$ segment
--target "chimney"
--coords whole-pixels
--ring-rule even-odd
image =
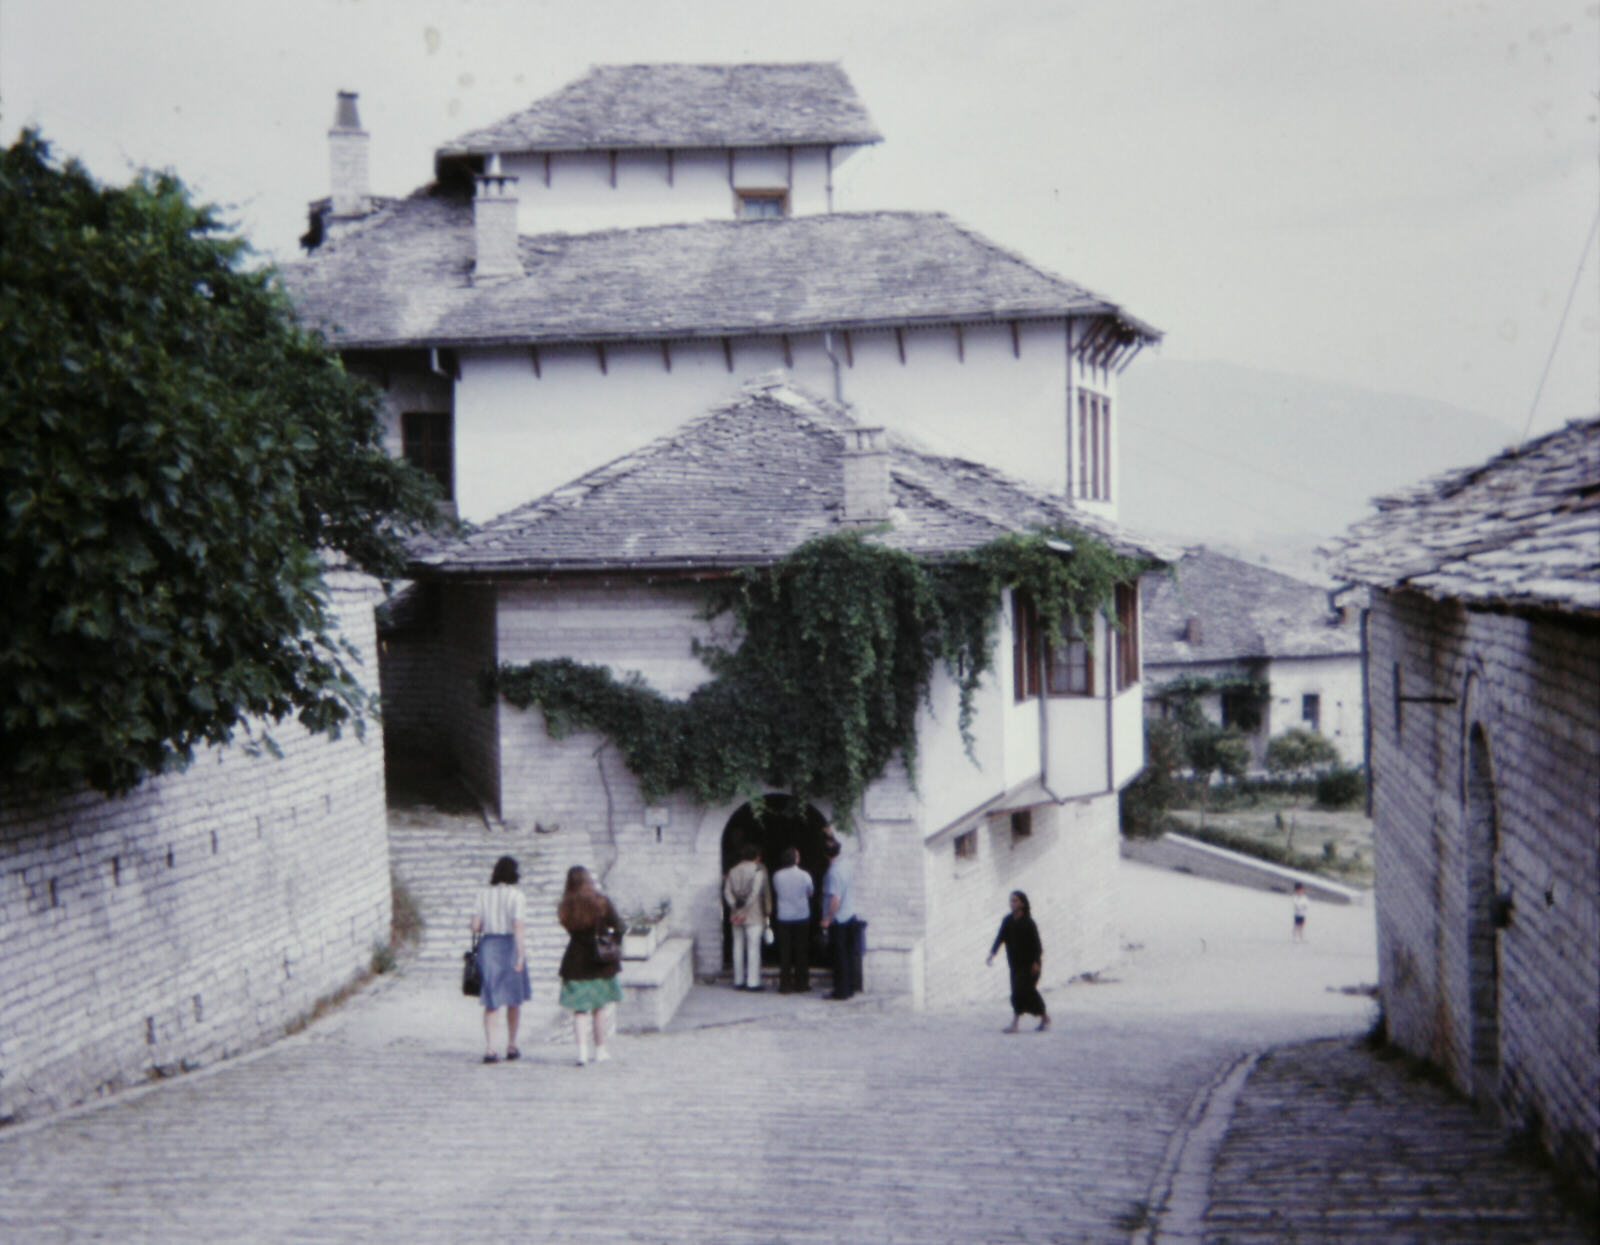
[[[336,218],[355,218],[367,215],[370,211],[368,148],[369,136],[361,127],[357,107],[357,93],[340,90],[338,94],[335,123],[329,134],[332,216]]]
[[[1191,616],[1186,619],[1183,638],[1186,642],[1192,645],[1199,645],[1202,641],[1202,631],[1201,620],[1195,616]]]
[[[474,285],[489,284],[524,275],[518,247],[516,177],[501,173],[498,154],[490,156],[488,170],[475,178],[476,190],[473,207],[476,262],[473,275]]]
[[[843,458],[844,502],[843,522],[868,524],[885,521],[889,518],[890,495],[889,458],[884,429],[880,427],[855,427],[844,430],[845,447]]]

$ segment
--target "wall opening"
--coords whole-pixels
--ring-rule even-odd
[[[1464,826],[1467,870],[1467,933],[1472,1093],[1483,1102],[1497,1100],[1500,1076],[1499,995],[1499,927],[1502,922],[1495,866],[1499,836],[1495,794],[1487,737],[1480,724],[1470,729]]]
[[[744,844],[755,842],[770,876],[783,866],[783,855],[790,846],[799,850],[801,867],[811,874],[815,886],[812,901],[810,962],[814,967],[828,963],[820,929],[822,882],[828,868],[826,820],[814,807],[786,794],[768,793],[758,803],[746,803],[731,816],[723,832],[721,847],[722,872],[724,876],[739,860]],[[732,964],[732,930],[725,905],[722,914],[722,966],[728,970]],[[775,947],[763,946],[763,963],[776,963]]]

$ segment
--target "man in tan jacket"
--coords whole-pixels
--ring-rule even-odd
[[[760,860],[759,848],[751,842],[742,849],[740,862],[730,870],[724,882],[723,897],[729,908],[732,937],[733,981],[734,988],[755,991],[764,989],[761,980],[761,951],[764,935],[773,907],[770,879]]]

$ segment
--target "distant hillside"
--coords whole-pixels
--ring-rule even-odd
[[[1287,565],[1306,565],[1310,551],[1370,511],[1369,499],[1438,472],[1479,462],[1502,449],[1515,434],[1499,421],[1440,403],[1224,364],[1187,362],[1147,357],[1137,360],[1121,378],[1119,425],[1122,435],[1120,518],[1128,527],[1184,544],[1204,543]]]

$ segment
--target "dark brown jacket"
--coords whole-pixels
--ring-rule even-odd
[[[605,914],[597,923],[577,928],[568,927],[569,941],[559,968],[559,976],[562,981],[585,980],[615,976],[620,970],[620,963],[604,964],[597,959],[595,934],[598,928],[608,928],[614,930],[620,943],[624,925],[609,898],[602,897],[605,905]]]

